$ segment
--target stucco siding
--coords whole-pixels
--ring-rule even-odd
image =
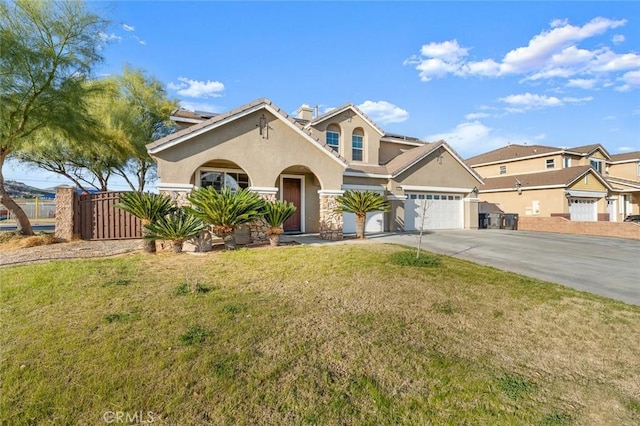
[[[568,202],[564,194],[564,188],[557,188],[555,189],[529,190],[524,191],[519,195],[516,191],[512,191],[485,193],[479,195],[480,200],[498,204],[505,213],[516,213],[520,215],[548,217],[553,213],[568,213]]]
[[[640,182],[640,175],[638,174],[639,170],[638,162],[627,163],[615,164],[609,165],[609,177],[617,177],[622,179]]]
[[[500,171],[501,166],[506,166],[506,173],[502,174],[502,176],[506,175],[530,173],[537,172],[557,170],[563,168],[563,162],[562,155],[558,154],[522,160],[515,160],[498,164],[494,164],[478,167],[474,167],[475,171],[484,177],[492,177],[501,176]],[[554,168],[547,168],[546,165],[547,160],[554,160]]]
[[[445,149],[440,148],[395,178],[394,182],[399,185],[435,186],[440,187],[472,188],[481,184]],[[442,160],[437,159],[441,154]]]
[[[281,172],[291,166],[300,165],[305,166],[317,176],[323,189],[341,189],[343,167],[327,153],[322,152],[323,148],[316,146],[266,110],[261,110],[236,120],[231,123],[183,142],[173,147],[166,149],[155,155],[158,163],[158,175],[162,182],[173,183],[191,183],[195,171],[204,164],[216,160],[225,160],[235,163],[248,174],[252,186],[267,187],[272,186]],[[261,135],[257,124],[262,113],[267,119],[269,128],[268,137]]]
[[[583,177],[571,186],[570,189],[588,191],[593,191],[606,192],[607,189],[593,173],[589,173]],[[587,183],[584,178],[588,176]]]
[[[346,111],[312,126],[312,137],[317,138],[321,141],[326,141],[326,130],[329,125],[336,124],[340,127],[341,132],[340,139],[340,154],[350,162],[352,161],[352,135],[355,129],[362,128],[364,132],[364,155],[362,163],[378,165],[379,163],[380,135],[377,130],[359,116],[351,111]]]

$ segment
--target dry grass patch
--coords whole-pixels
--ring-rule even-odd
[[[46,233],[30,236],[25,236],[18,232],[8,231],[0,232],[0,251],[5,250],[12,250],[59,243],[65,241],[54,236],[54,235]]]
[[[60,262],[2,269],[0,341],[4,351],[0,416],[9,424],[101,423],[104,411],[153,411],[156,424],[536,424],[553,425],[574,424],[631,425],[640,422],[640,362],[633,336],[640,335],[640,308],[436,254],[439,265],[427,268],[394,265],[389,257],[403,248],[387,245],[353,245],[217,252],[206,256],[139,255],[103,260]]]

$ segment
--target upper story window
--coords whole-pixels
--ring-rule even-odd
[[[340,137],[340,129],[336,124],[332,124],[328,126],[326,133],[326,143],[332,148],[339,153]]]
[[[602,161],[600,160],[590,159],[590,163],[593,168],[600,173],[602,173]]]
[[[200,171],[200,187],[207,187],[212,186],[218,192],[227,187],[231,188],[232,191],[249,187],[249,179],[246,173],[230,171]]]
[[[563,166],[564,168],[568,168],[571,167],[571,158],[569,157],[564,157],[563,160]]]
[[[352,161],[363,161],[364,155],[363,156],[364,148],[364,133],[362,129],[358,128],[353,131],[352,137]]]
[[[506,174],[507,172],[507,167],[506,165],[503,165],[499,166],[499,173],[502,174]]]
[[[551,169],[555,168],[555,159],[547,159],[546,162],[546,169]]]

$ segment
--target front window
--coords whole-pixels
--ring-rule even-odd
[[[591,165],[594,169],[600,173],[602,173],[602,161],[591,159],[590,162]]]
[[[352,160],[355,161],[363,161],[363,136],[359,135],[353,135],[352,138]]]
[[[502,174],[506,174],[507,172],[507,166],[505,165],[501,165],[499,168],[499,173]]]
[[[200,187],[207,187],[212,186],[218,192],[224,188],[229,187],[233,191],[240,189],[244,189],[249,187],[249,180],[246,174],[239,172],[213,171],[202,171],[200,177]]]
[[[339,142],[340,134],[337,132],[331,131],[327,131],[326,134],[326,142],[330,147],[336,151],[340,150],[339,149]]]
[[[546,167],[547,169],[551,169],[555,168],[555,159],[547,159],[546,162]]]
[[[567,168],[571,167],[571,158],[569,157],[564,157],[564,168]]]

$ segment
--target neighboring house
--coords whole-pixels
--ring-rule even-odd
[[[509,145],[468,159],[466,163],[484,178],[486,184],[479,189],[481,200],[498,204],[506,212],[542,217],[559,216],[578,221],[622,221],[626,215],[638,212],[640,201],[640,162],[638,153],[623,154],[612,156],[599,143],[575,148],[563,148],[535,145]]]
[[[315,117],[312,109],[304,104],[293,118],[267,99],[260,99],[227,112],[205,116],[181,110],[173,111],[172,118],[182,130],[147,145],[148,152],[158,163],[159,190],[181,198],[194,188],[207,186],[241,188],[249,188],[267,198],[291,201],[297,206],[296,214],[285,223],[285,231],[319,233],[324,239],[341,239],[344,233],[356,232],[354,215],[334,213],[336,198],[346,190],[373,190],[383,195],[391,202],[391,212],[370,214],[366,224],[366,232],[414,230],[421,225],[419,207],[426,202],[427,210],[425,224],[428,229],[477,228],[477,201],[475,189],[483,183],[479,175],[466,165],[446,142],[427,143],[414,138],[387,133],[355,106],[347,104]]]

